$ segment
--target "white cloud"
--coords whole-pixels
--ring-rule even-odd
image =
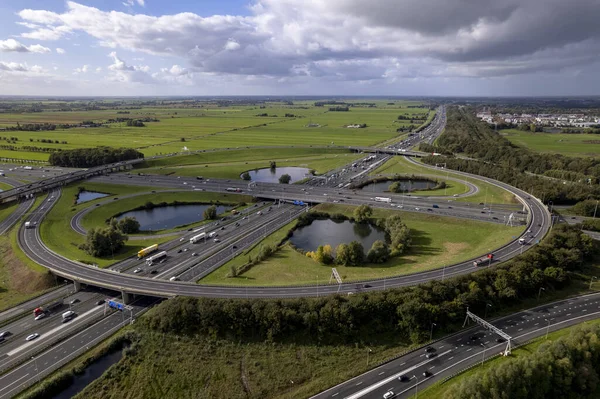
[[[86,64],[79,68],[75,68],[74,71],[75,74],[83,73],[87,73],[90,67],[91,66]]]
[[[56,52],[59,54],[61,54],[61,55],[66,53],[66,51],[62,48],[56,48]]]
[[[29,67],[27,63],[8,62],[4,62],[0,61],[0,70],[12,72],[28,72],[39,73],[43,71],[43,67],[36,65]]]
[[[97,67],[95,70],[96,73],[98,73],[102,71],[102,68],[101,67]]]
[[[11,38],[6,40],[0,40],[0,52],[19,52],[42,53],[48,53],[52,51],[48,48],[38,44],[27,46]]]
[[[129,65],[124,61],[118,57],[117,53],[113,51],[109,55],[113,60],[113,64],[107,66],[108,70],[112,71],[110,79],[122,82],[145,83],[155,83],[153,78],[149,73],[150,67],[146,65],[139,65],[135,66]]]
[[[236,41],[232,39],[229,39],[226,43],[224,47],[225,50],[233,51],[237,50],[241,47],[239,43]]]
[[[145,0],[127,0],[121,4],[128,6],[133,6],[137,1],[137,4],[141,6],[145,6]]]

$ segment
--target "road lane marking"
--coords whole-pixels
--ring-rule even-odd
[[[386,372],[382,371],[384,372],[381,372],[377,375],[382,375]]]

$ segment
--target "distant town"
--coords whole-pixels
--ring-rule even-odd
[[[535,123],[533,124],[549,127],[566,127],[595,128],[600,127],[600,117],[581,114],[533,114],[523,113],[519,114],[513,113],[493,113],[489,110],[485,110],[477,113],[478,118],[490,124],[498,123],[502,122],[506,124],[511,124],[518,125]]]

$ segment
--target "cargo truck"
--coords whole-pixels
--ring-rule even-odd
[[[378,202],[382,202],[391,203],[391,198],[385,197],[375,197],[374,200]]]
[[[195,243],[203,239],[206,239],[207,235],[207,234],[203,232],[190,238],[190,243]]]
[[[146,264],[150,267],[153,263],[154,262],[166,257],[167,253],[166,251],[163,251],[146,259]]]
[[[153,252],[157,250],[158,250],[158,244],[154,244],[150,246],[143,249],[138,252],[138,258],[140,259]]]

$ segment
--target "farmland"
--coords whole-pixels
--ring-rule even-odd
[[[534,151],[546,153],[557,153],[569,156],[586,157],[596,157],[600,156],[600,135],[588,134],[570,134],[548,133],[534,133],[521,131],[517,129],[509,129],[499,131],[503,136],[517,146],[529,148]]]
[[[197,103],[194,108],[188,108],[189,104],[176,102],[168,107],[160,106],[149,106],[135,107],[135,102],[106,109],[90,111],[65,111],[51,109],[40,112],[0,113],[0,128],[10,128],[19,125],[50,123],[56,125],[56,130],[38,131],[8,130],[0,133],[0,157],[46,161],[50,151],[99,146],[120,146],[138,149],[147,156],[220,148],[233,148],[245,146],[288,146],[311,145],[362,146],[375,145],[398,136],[397,129],[411,125],[412,120],[397,120],[400,115],[418,118],[414,120],[416,127],[433,114],[426,108],[405,108],[416,103],[397,101],[392,104],[377,100],[374,107],[358,104],[346,112],[330,112],[328,106],[315,107],[312,102],[301,102],[288,105],[277,103],[220,106],[210,103]],[[144,127],[131,127],[122,121],[114,122],[119,118],[159,120],[146,122]],[[102,123],[101,127],[81,127],[83,121]],[[367,128],[357,129],[345,127],[352,124],[366,124]],[[72,127],[64,128],[67,123]]]

